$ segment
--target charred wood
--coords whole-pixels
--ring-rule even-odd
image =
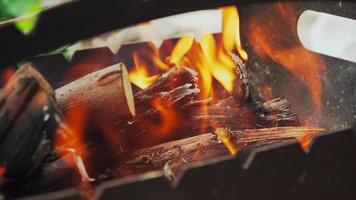
[[[258,146],[260,147],[274,142],[289,141],[311,134],[316,135],[320,134],[325,130],[320,128],[298,127],[277,127],[275,128],[257,129],[230,131],[226,130],[227,136],[222,137],[216,133],[208,133],[188,138],[162,144],[151,147],[130,152],[120,155],[122,157],[122,161],[117,169],[117,173],[116,176],[121,177],[144,173],[149,171],[160,170],[164,169],[165,165],[169,165],[173,172],[175,172],[187,164],[232,154],[226,144],[228,141],[237,151],[236,153],[241,150],[250,146]]]
[[[54,93],[51,87],[45,80],[30,64],[26,64],[17,71],[0,92],[0,162],[5,168],[5,175],[9,181],[26,177],[36,173],[41,167],[46,157],[52,152],[51,141],[58,127],[59,121],[62,116],[61,112],[57,106],[54,97]]]

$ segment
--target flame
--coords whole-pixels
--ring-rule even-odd
[[[151,133],[156,133],[156,136],[164,136],[168,134],[177,127],[180,120],[179,120],[177,116],[178,116],[175,112],[174,108],[169,107],[165,106],[168,103],[166,101],[159,99],[155,99],[152,103],[153,108],[157,109],[159,112],[160,117],[159,122],[160,123],[152,123],[148,124],[148,129],[149,129]]]
[[[254,51],[258,54],[261,59],[271,58],[275,62],[279,64],[296,76],[301,82],[305,84],[308,89],[316,111],[317,113],[321,113],[322,99],[322,91],[321,74],[325,69],[325,62],[320,56],[305,49],[300,43],[297,35],[295,26],[296,22],[296,16],[295,9],[292,4],[278,3],[273,7],[273,10],[267,10],[263,13],[273,13],[270,15],[255,15],[248,20],[247,31],[248,39],[252,45]]]
[[[205,63],[204,64],[208,69],[208,70],[213,77],[220,82],[227,91],[231,93],[233,90],[234,80],[236,79],[236,75],[234,71],[235,70],[235,66],[231,58],[228,58],[228,55],[224,53],[224,49],[217,49],[217,47],[216,42],[214,38],[211,34],[207,34],[202,37],[200,45],[201,45],[205,59]],[[217,50],[218,51],[219,51],[218,55],[216,55]]]
[[[158,75],[150,76],[148,75],[147,66],[140,58],[137,53],[133,53],[133,57],[135,68],[135,69],[130,71],[129,74],[129,78],[131,82],[137,86],[142,89],[144,89],[151,85],[158,77]]]
[[[233,141],[233,140],[229,131],[223,128],[218,128],[214,130],[218,138],[226,147],[229,151],[231,155],[236,155],[238,153],[238,149]]]
[[[313,138],[314,140],[315,134],[313,133],[309,133],[311,134],[306,134],[306,135],[300,138],[297,138],[297,139],[299,142],[304,151],[306,151],[307,152],[310,148],[312,144]]]
[[[182,37],[175,45],[167,62],[176,66],[189,65],[194,68],[199,72],[201,93],[202,98],[209,98],[212,94],[214,92],[212,87],[213,79],[215,79],[230,93],[233,91],[234,83],[237,77],[235,66],[229,54],[232,51],[236,50],[243,59],[247,60],[247,53],[241,48],[239,21],[239,15],[236,7],[235,6],[221,8],[223,18],[222,37],[216,38],[211,34],[204,34],[199,44],[194,43],[194,37],[190,35]],[[135,51],[133,57],[136,68],[129,73],[129,77],[132,83],[143,89],[152,84],[157,77],[156,75],[150,76],[148,72],[149,67]],[[157,53],[150,54],[152,60],[156,60],[156,67],[167,70],[167,65],[163,64]],[[155,53],[156,51],[154,47],[150,47]]]
[[[222,8],[223,24],[223,40],[224,46],[227,50],[232,51],[235,47],[242,58],[242,59],[247,60],[248,56],[245,50],[243,50],[241,46],[240,31],[240,21],[239,14],[236,7],[234,6],[230,6]]]
[[[169,66],[175,66],[180,67],[182,66],[194,68],[199,74],[199,82],[200,94],[202,99],[214,98],[220,91],[220,87],[214,89],[215,82],[218,82],[227,92],[232,93],[234,90],[234,85],[239,75],[234,62],[229,54],[233,51],[241,56],[245,61],[247,58],[247,53],[242,49],[240,38],[239,19],[239,15],[236,7],[223,7],[221,11],[223,18],[222,35],[204,34],[198,43],[192,35],[181,37],[172,49],[171,54],[167,56],[164,60]],[[153,134],[155,133],[161,137],[166,135],[179,126],[179,116],[174,108],[165,107],[165,102],[156,99],[151,102],[153,108],[159,112],[160,118],[159,123],[152,122],[151,120],[144,120],[143,125]],[[151,51],[153,47],[149,47],[152,48],[144,50],[140,49],[136,50],[133,54],[133,58],[135,66],[134,70],[130,70],[129,77],[132,83],[143,89],[146,88],[156,80],[157,76],[150,73],[151,71],[164,70],[158,66],[151,66],[142,56],[142,52]],[[208,114],[207,105],[203,104],[199,108],[201,113]],[[205,133],[207,126],[207,122],[202,122],[200,129],[201,133]],[[152,53],[150,59],[157,59],[159,64],[161,61],[157,53]],[[233,154],[238,151],[232,149]],[[156,70],[152,70],[152,67],[155,67]]]
[[[171,54],[170,58],[170,62],[178,66],[180,62],[183,58],[185,54],[189,51],[193,44],[194,38],[193,36],[187,36],[183,37],[178,41]]]
[[[147,56],[148,57],[150,62],[153,66],[154,67],[158,68],[165,71],[169,69],[169,65],[168,65],[160,59],[159,50],[153,43],[148,43],[149,50],[144,52]]]
[[[71,149],[80,155],[84,155],[87,153],[85,150],[84,131],[85,133],[84,126],[86,122],[87,113],[87,109],[83,103],[82,105],[71,109],[65,114],[66,122],[66,126],[63,122],[59,130],[61,132],[57,134],[54,140],[54,146],[56,147],[57,153],[67,161],[72,167],[76,167],[76,164],[73,159],[67,156],[68,152],[67,149]]]

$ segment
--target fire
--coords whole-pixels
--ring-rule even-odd
[[[308,135],[303,136],[305,137],[297,138],[301,146],[304,150],[304,151],[308,151],[311,145],[314,138],[315,134],[306,134]]]
[[[228,6],[230,7],[226,7],[222,8],[223,20],[223,39],[224,47],[228,50],[232,51],[235,47],[238,52],[242,58],[242,59],[247,60],[248,56],[245,50],[243,50],[241,46],[240,31],[240,21],[239,14],[236,7],[234,6]]]
[[[247,24],[247,36],[255,52],[263,59],[270,58],[296,76],[301,82],[305,84],[308,89],[317,112],[320,113],[322,104],[322,90],[321,75],[325,68],[324,60],[318,55],[307,50],[303,47],[299,41],[296,31],[296,17],[295,10],[292,4],[278,3],[273,7],[273,10],[267,10],[263,13],[273,13],[269,15],[257,15],[250,18]]]
[[[235,65],[230,55],[231,52],[238,53],[245,61],[247,58],[247,53],[242,47],[240,39],[240,30],[239,15],[236,7],[227,7],[221,8],[221,12],[223,20],[222,33],[221,35],[206,34],[201,37],[200,41],[196,41],[192,35],[185,36],[179,39],[172,48],[171,54],[164,58],[160,58],[159,53],[150,53],[148,59],[143,58],[142,54],[149,54],[145,51],[152,52],[156,52],[155,48],[151,46],[147,50],[138,49],[133,53],[134,69],[130,70],[129,77],[132,83],[143,89],[151,85],[157,79],[157,74],[161,74],[162,70],[166,70],[165,66],[190,67],[197,71],[199,75],[200,94],[202,99],[215,98],[215,93],[219,92],[220,88],[214,88],[214,85],[217,81],[227,92],[232,93],[234,90],[234,85],[239,75]],[[159,122],[145,121],[144,125],[148,129],[150,133],[163,137],[179,126],[180,121],[177,112],[174,108],[167,108],[162,100],[154,100],[150,103],[159,112],[160,116]],[[223,140],[233,154],[237,152],[224,138]],[[202,122],[200,130],[203,134],[206,130],[206,122]],[[207,107],[203,103],[200,108],[202,113],[207,113]],[[150,60],[156,60],[156,63],[149,63]],[[164,68],[158,66],[157,63],[160,63]],[[167,63],[166,65],[161,63]]]
[[[198,71],[200,76],[200,85],[202,98],[210,98],[213,91],[212,84],[215,78],[228,92],[232,93],[234,82],[237,77],[234,64],[230,57],[229,52],[236,50],[243,59],[247,60],[247,54],[241,47],[239,23],[239,15],[236,7],[235,6],[221,8],[223,18],[222,37],[215,37],[211,34],[204,34],[199,44],[195,42],[193,36],[186,36],[181,38],[176,44],[168,60],[170,64],[174,64],[175,66],[190,65]],[[149,67],[138,55],[136,51],[133,55],[135,65],[135,69],[130,72],[129,76],[132,83],[143,89],[152,84],[157,77],[156,75],[150,76],[148,72]],[[151,59],[157,60],[157,63],[163,63],[156,54],[152,54]]]
[[[218,138],[226,147],[229,151],[231,155],[236,155],[238,153],[238,149],[234,143],[232,137],[231,139],[231,135],[228,130],[227,130],[223,128],[218,128],[214,130]]]
[[[175,110],[172,108],[166,107],[166,102],[161,100],[154,100],[152,103],[154,108],[156,108],[160,113],[160,122],[157,124],[152,124],[151,128],[158,134],[161,135],[165,135],[169,133],[175,128],[176,128],[177,122],[179,121],[177,118],[177,114],[175,114]]]
[[[68,158],[66,160],[73,168],[77,166],[73,159],[67,157],[68,151],[66,150],[71,149],[80,155],[84,155],[86,154],[85,150],[84,131],[85,133],[84,126],[86,122],[87,110],[85,105],[77,107],[67,112],[65,116],[66,118],[66,125],[63,123],[59,129],[60,133],[56,134],[56,138],[54,140],[54,145],[57,149],[57,153],[64,158]]]
[[[134,53],[133,55],[133,59],[135,67],[135,69],[130,71],[129,74],[129,78],[131,82],[140,88],[143,89],[147,88],[150,85],[158,78],[158,75],[150,76],[148,75],[147,66],[140,58],[137,53]]]
[[[180,62],[188,51],[189,51],[193,44],[194,38],[193,36],[185,36],[180,39],[174,48],[172,52],[170,57],[170,61],[171,63],[179,66],[180,64]]]
[[[234,81],[237,77],[234,71],[235,66],[233,62],[224,51],[226,50],[222,49],[223,48],[218,49],[217,46],[216,42],[214,38],[211,34],[207,34],[202,37],[200,45],[201,45],[203,53],[205,60],[205,65],[212,76],[221,83],[226,90],[231,93],[233,90]],[[218,54],[215,53],[218,52]]]

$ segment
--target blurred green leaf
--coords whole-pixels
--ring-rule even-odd
[[[0,19],[4,20],[7,19],[26,15],[38,13],[41,9],[41,1],[39,0],[0,0]],[[36,25],[37,21],[37,16],[33,16],[35,17],[28,18],[16,23],[16,27],[22,32],[25,34],[27,34],[31,33],[34,29]]]

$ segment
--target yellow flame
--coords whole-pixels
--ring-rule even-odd
[[[233,90],[234,80],[236,79],[236,75],[234,71],[234,64],[231,59],[231,58],[226,55],[220,48],[219,52],[216,56],[217,46],[216,48],[216,43],[214,38],[211,34],[207,34],[202,37],[200,44],[201,46],[206,60],[205,64],[207,68],[208,68],[211,75],[212,76],[221,83],[226,90],[231,93]]]
[[[148,75],[147,68],[143,62],[141,60],[140,62],[139,56],[135,53],[133,53],[133,59],[135,67],[135,69],[130,71],[129,74],[129,78],[132,83],[142,89],[144,89],[151,85],[158,77],[158,75],[150,76]]]
[[[245,50],[243,50],[241,46],[240,29],[240,21],[239,14],[236,7],[234,6],[229,6],[227,7],[223,7],[222,9],[223,21],[223,43],[225,48],[230,51],[234,49],[235,46],[237,48],[236,49],[242,58],[242,59],[247,60],[248,56]]]
[[[173,49],[169,59],[169,63],[179,66],[182,64],[191,63],[198,70],[200,77],[200,82],[202,97],[207,98],[211,96],[212,88],[212,83],[213,77],[224,87],[226,91],[232,93],[235,81],[237,77],[236,67],[228,53],[236,49],[243,59],[247,59],[247,53],[241,48],[239,21],[239,15],[236,7],[231,6],[222,8],[223,22],[222,30],[223,30],[221,41],[216,39],[212,34],[207,34],[202,37],[200,42],[200,46],[194,43],[194,36],[184,36],[179,40]],[[130,73],[130,78],[131,82],[141,88],[145,88],[154,82],[157,76],[149,76],[144,64],[138,59],[137,55],[134,55],[136,69]],[[158,58],[153,56],[154,65],[162,69],[166,69],[167,65]]]
[[[238,153],[238,149],[235,145],[228,130],[227,130],[223,128],[218,128],[214,130],[216,131],[215,132],[218,137],[218,138],[226,147],[229,151],[231,155],[236,155]]]
[[[171,54],[170,62],[178,66],[181,60],[184,56],[190,49],[192,46],[194,39],[194,37],[192,36],[184,36],[178,41]]]
[[[152,60],[152,65],[153,63],[154,67],[156,67],[160,68],[162,70],[168,70],[169,68],[169,66],[160,59],[159,53],[159,49],[152,43],[147,43],[149,47],[152,50],[150,51],[145,52],[150,54],[148,55],[150,55],[150,59]],[[152,52],[150,53],[148,52]],[[141,63],[142,65],[142,62]]]

